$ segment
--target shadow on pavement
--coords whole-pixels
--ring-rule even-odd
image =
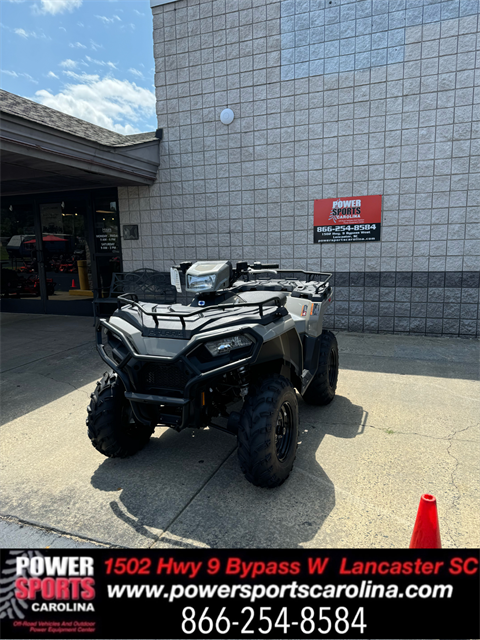
[[[182,486],[198,465],[208,463],[208,441],[224,435],[212,430],[195,432],[193,439],[191,429],[178,434],[168,429],[158,438],[153,438],[145,450],[136,457],[124,460],[104,460],[92,477],[92,486],[101,491],[107,491],[118,496],[109,503],[114,515],[154,544],[159,537],[149,529],[156,529],[164,532],[157,546],[174,546],[191,548],[199,546],[241,548],[293,548],[305,545],[316,536],[335,505],[335,488],[320,464],[323,440],[327,437],[350,439],[362,434],[366,418],[362,407],[352,404],[346,397],[338,396],[333,403],[325,407],[310,407],[300,399],[300,425],[299,444],[295,466],[288,480],[280,487],[270,490],[254,487],[244,479],[233,448],[236,442],[232,436],[232,450],[226,460],[188,500],[178,500],[175,491],[182,492]],[[202,458],[194,456],[195,450],[200,444]],[[165,485],[170,488],[173,493],[165,493]],[[182,444],[185,459],[182,465]]]
[[[336,332],[339,345],[341,368],[351,370],[406,375],[413,375],[457,379],[480,380],[480,340],[474,339],[401,335],[385,335]]]
[[[73,392],[88,385],[85,395],[85,412],[89,401],[89,393],[94,391],[96,381],[101,378],[107,367],[100,359],[92,340],[91,344],[86,344],[75,347],[58,354],[43,358],[37,362],[21,366],[1,375],[1,386],[2,400],[0,424],[2,425],[21,417],[46,405],[52,403]]]

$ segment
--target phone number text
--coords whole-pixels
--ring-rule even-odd
[[[317,232],[328,233],[336,231],[368,231],[376,229],[376,224],[359,224],[357,225],[348,225],[328,226],[324,226],[316,227]]]
[[[324,635],[334,631],[338,634],[345,634],[350,630],[355,630],[363,634],[367,626],[364,620],[364,607],[359,607],[352,616],[347,607],[321,607],[317,609],[310,607],[301,608],[300,620],[290,616],[287,607],[282,607],[279,613],[273,611],[271,607],[261,607],[257,609],[248,606],[241,609],[240,616],[237,611],[234,617],[242,620],[232,619],[227,615],[227,608],[223,607],[218,615],[209,613],[209,607],[204,608],[198,617],[195,607],[185,607],[182,612],[182,632],[188,635],[198,633],[207,635],[214,631],[221,635],[226,634],[234,627],[238,627],[241,634],[268,634],[274,630],[281,629],[285,635],[289,629],[297,628],[305,635],[318,633]]]

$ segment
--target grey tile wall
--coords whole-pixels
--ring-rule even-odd
[[[334,290],[334,302],[329,309],[326,318],[326,328],[339,329],[354,331],[445,335],[471,337],[478,335],[479,290],[480,272],[386,272],[362,274],[351,272],[334,274],[333,280]]]
[[[332,0],[180,0],[153,8],[154,45],[158,124],[164,129],[158,180],[153,186],[118,190],[122,222],[140,224],[140,241],[124,242],[124,268],[150,266],[166,271],[174,261],[189,259],[238,259],[280,261],[282,267],[330,271],[339,276],[358,274],[358,280],[391,274],[411,280],[411,284],[371,286],[352,284],[337,287],[336,304],[328,320],[334,327],[370,331],[405,331],[470,335],[478,317],[478,300],[461,301],[455,314],[454,287],[446,284],[448,277],[480,271],[480,181],[479,0],[366,0],[359,2]],[[313,201],[319,198],[369,195],[383,194],[382,233],[381,242],[313,245]],[[289,80],[290,50],[310,58],[292,64],[309,64],[307,76],[300,70]],[[436,276],[443,277],[443,285],[427,287],[428,295],[418,293],[414,278]],[[316,49],[306,39],[320,26],[332,48]],[[330,60],[355,55],[354,68],[342,70]],[[227,105],[236,114],[233,123],[225,127],[218,118]],[[389,49],[401,48],[401,58],[389,58]],[[373,54],[386,48],[386,65]],[[435,299],[435,288],[444,291],[442,300]],[[322,70],[311,62],[324,61]]]
[[[282,80],[298,79],[303,77],[377,67],[403,62],[406,58],[406,29],[477,14],[479,10],[478,0],[438,0],[431,2],[375,0],[344,0],[340,3],[327,0],[281,0],[281,14]],[[423,57],[433,57],[439,54],[438,43],[433,40],[422,47]]]

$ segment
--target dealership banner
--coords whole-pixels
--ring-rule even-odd
[[[346,198],[322,199],[314,201],[314,243],[341,242],[374,241],[380,240],[382,195],[371,195]]]
[[[47,549],[43,550],[3,550],[1,561],[0,592],[1,638],[123,638],[166,639],[189,638],[369,638],[479,638],[479,551],[429,549],[380,550],[276,549],[241,550],[181,549],[177,550],[127,549]]]

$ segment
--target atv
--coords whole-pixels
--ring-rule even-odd
[[[118,295],[118,308],[108,320],[97,320],[96,335],[99,354],[113,372],[105,374],[92,394],[87,418],[88,434],[94,447],[105,456],[123,458],[135,453],[146,445],[157,425],[168,426],[176,430],[213,427],[237,436],[239,464],[247,479],[256,486],[272,488],[281,485],[290,474],[296,454],[299,426],[297,391],[309,405],[326,405],[334,399],[337,382],[339,362],[337,340],[331,332],[322,330],[324,313],[332,300],[331,273],[278,270],[278,265],[240,262],[234,267],[230,261],[184,262],[171,269],[172,283],[181,291],[181,273],[188,293],[195,295],[189,305],[140,302],[134,293]]]

